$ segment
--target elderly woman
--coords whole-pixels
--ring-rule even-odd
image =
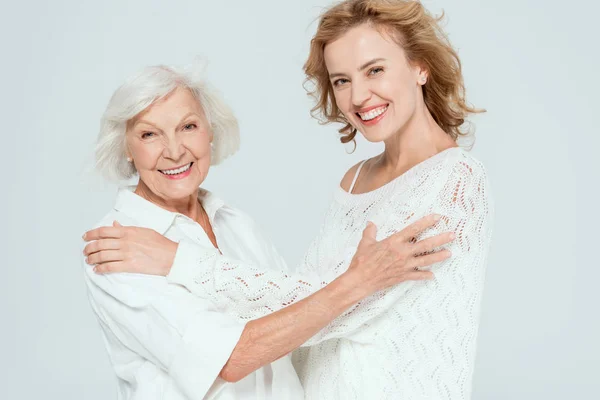
[[[248,217],[200,187],[210,169],[238,148],[237,123],[230,110],[193,70],[187,72],[165,67],[149,67],[121,86],[112,97],[103,117],[97,147],[98,167],[108,175],[124,179],[139,174],[138,185],[120,189],[114,207],[96,226],[105,226],[86,234],[85,278],[92,308],[100,323],[111,362],[118,377],[120,399],[302,399],[302,389],[287,355],[331,323],[330,329],[312,342],[323,340],[344,323],[344,317],[331,322],[362,299],[382,289],[407,280],[424,280],[432,277],[432,273],[415,269],[447,259],[448,251],[431,251],[452,240],[452,234],[442,234],[418,242],[413,238],[439,221],[440,216],[427,216],[385,240],[376,241],[374,225],[367,227],[346,272],[338,274],[333,265],[323,266],[324,273],[288,274],[280,256]],[[225,256],[232,264],[220,266],[234,277],[224,302],[220,297],[221,282],[197,278],[203,271],[186,268],[181,276],[159,276],[174,263],[186,262],[185,253],[174,258],[175,251],[193,247],[208,248],[197,261],[210,262]],[[176,282],[189,279],[206,286],[205,296],[194,295]],[[146,273],[100,273],[133,266]],[[261,266],[265,270],[237,269],[236,264]],[[123,240],[136,239],[135,245],[122,248]],[[248,310],[247,301],[250,291],[256,304]],[[153,254],[153,247],[168,249],[159,254]],[[122,265],[125,252],[129,262]]]
[[[380,239],[388,237],[422,216],[434,212],[444,216],[427,235],[446,230],[456,232],[456,239],[449,247],[453,256],[434,267],[435,280],[418,282],[408,281],[361,301],[322,330],[294,354],[294,364],[308,399],[470,399],[476,342],[486,263],[492,228],[492,202],[485,168],[476,158],[458,146],[457,140],[466,133],[463,124],[469,114],[479,111],[467,105],[460,60],[435,18],[416,0],[347,0],[333,6],[322,15],[305,66],[306,75],[315,85],[317,104],[313,110],[327,122],[341,123],[342,142],[352,141],[358,132],[371,142],[383,142],[385,146],[382,153],[351,168],[342,179],[318,237],[313,242],[299,271],[328,277],[337,276],[352,267],[352,255],[361,249],[362,228],[368,220],[378,225]],[[256,318],[290,300],[283,278],[270,277],[268,283],[252,277],[261,273],[260,265],[238,262],[201,246],[181,241],[175,253],[174,245],[158,235],[142,235],[126,230],[128,238],[118,240],[120,265],[114,267],[117,271],[156,272],[168,276],[202,298],[214,296],[220,304],[227,304],[238,316]],[[167,259],[175,257],[172,266],[135,265],[132,250]],[[141,247],[143,241],[152,242],[152,249]]]

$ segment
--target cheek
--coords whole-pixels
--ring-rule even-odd
[[[352,104],[350,95],[351,91],[347,89],[344,89],[339,91],[334,92],[334,97],[335,103],[341,112],[348,118],[352,112]]]
[[[208,169],[210,168],[211,156],[210,135],[205,132],[197,134],[191,135],[187,138],[185,146],[191,154],[195,160],[195,169],[199,172],[200,176],[205,177],[208,173]]]
[[[387,99],[393,103],[397,111],[411,109],[413,108],[416,102],[417,87],[409,85],[408,82],[401,80],[396,80],[382,83],[380,92],[385,99]]]
[[[154,144],[145,144],[143,145],[131,146],[130,149],[137,170],[140,171],[155,168],[160,157],[162,152],[162,147]]]
[[[210,135],[205,132],[197,132],[199,133],[194,133],[185,138],[184,145],[196,159],[200,159],[210,155]]]
[[[210,168],[210,157],[205,157],[196,161],[194,165],[195,168],[198,173],[199,177],[203,180],[205,179],[208,174],[208,172]]]

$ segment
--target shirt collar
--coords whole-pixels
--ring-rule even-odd
[[[166,210],[134,193],[135,186],[126,186],[119,188],[115,204],[114,209],[127,215],[135,220],[140,227],[152,229],[163,235],[168,231],[177,216],[184,215]],[[224,202],[219,198],[207,190],[200,188],[198,196],[200,202],[208,215],[210,222],[212,223],[218,211],[224,206]]]
[[[198,195],[199,200],[207,214],[211,225],[218,211],[222,209],[225,205],[222,199],[215,195],[211,192],[207,190],[200,188]]]

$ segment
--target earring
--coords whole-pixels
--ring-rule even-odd
[[[133,161],[131,157],[127,157],[127,161],[131,163]]]
[[[427,77],[425,76],[421,76],[420,81],[420,83],[424,85],[426,83],[427,79]]]

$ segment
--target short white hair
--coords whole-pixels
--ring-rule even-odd
[[[137,172],[132,162],[127,162],[125,134],[128,122],[155,102],[166,96],[179,87],[188,89],[198,101],[204,112],[213,134],[213,142],[211,158],[211,165],[216,165],[239,149],[240,142],[238,122],[231,109],[216,90],[204,78],[204,66],[198,62],[184,69],[164,66],[152,66],[144,68],[118,88],[112,96],[101,119],[101,125],[95,149],[96,167],[106,178],[121,180],[129,179]]]

